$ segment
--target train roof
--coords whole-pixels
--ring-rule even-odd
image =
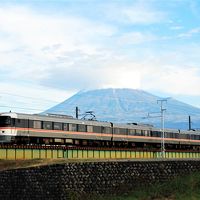
[[[6,112],[4,113],[0,113],[0,116],[9,116],[13,118],[26,118],[32,120],[51,121],[65,123],[73,123],[90,125],[97,126],[102,126],[109,127],[111,126],[111,122],[107,122],[91,120],[85,120],[73,118],[72,116],[67,115],[47,114],[30,114],[20,113],[10,112]],[[162,129],[161,128],[153,127],[153,126],[148,124],[128,123],[113,123],[113,127],[119,128],[136,129],[149,130],[158,131],[162,131]],[[200,134],[200,131],[196,131],[192,130],[190,131],[186,130],[172,129],[165,128],[165,132],[181,133],[186,134]]]
[[[1,113],[0,115],[3,116],[9,116],[13,118],[18,118],[34,120],[39,120],[44,121],[42,120],[49,121],[59,122],[66,123],[71,123],[84,124],[97,126],[101,125],[102,126],[109,126],[110,128],[110,122],[103,122],[91,120],[84,120],[73,118],[72,116],[64,115],[58,115],[50,114],[52,115],[46,114],[32,114],[18,113],[9,112],[5,113]]]

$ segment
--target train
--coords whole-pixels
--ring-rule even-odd
[[[200,150],[200,131],[171,129],[165,129],[163,138],[163,130],[147,124],[131,123],[118,123],[97,121],[95,120],[77,119],[67,115],[45,114],[27,114],[10,112],[0,114],[0,143],[5,144],[20,145],[18,144],[35,145],[53,145],[73,147],[95,147],[118,148],[145,149],[160,149],[163,141],[165,144],[165,148],[171,150]]]

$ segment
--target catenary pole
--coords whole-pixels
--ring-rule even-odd
[[[157,103],[160,103],[161,121],[162,132],[161,139],[162,137],[161,142],[161,157],[164,158],[165,158],[165,122],[164,124],[165,118],[165,113],[166,109],[163,108],[163,103],[166,102],[167,104],[167,100],[165,99],[160,99],[162,100],[157,100]]]

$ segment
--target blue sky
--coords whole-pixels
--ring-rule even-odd
[[[196,0],[115,0],[89,0],[20,0],[0,0],[0,105],[2,109],[18,110],[14,107],[42,110],[52,106],[73,94],[84,89],[111,88],[128,88],[141,89],[165,97],[170,96],[200,108],[200,1]],[[26,109],[23,111],[32,111]]]

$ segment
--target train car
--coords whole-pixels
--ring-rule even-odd
[[[135,148],[159,148],[162,140],[162,130],[149,125],[132,123],[134,124],[120,124],[109,122],[103,122],[88,120],[75,119],[69,116],[49,114],[47,115],[29,114],[15,113],[9,112],[9,113],[0,113],[0,143],[19,144],[23,144],[52,145],[78,146],[99,147],[117,147],[124,148],[122,147]],[[199,149],[200,145],[200,132],[196,131],[183,131],[172,129],[165,129],[165,134],[164,141],[167,149]]]

